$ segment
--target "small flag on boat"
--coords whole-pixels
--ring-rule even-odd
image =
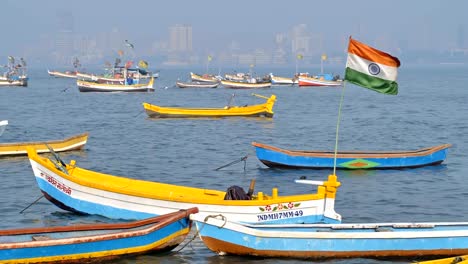
[[[397,69],[400,65],[399,59],[389,54],[371,47],[355,40],[350,37],[348,49],[348,55],[344,80],[352,83],[381,93],[394,95],[398,94],[398,85],[396,81],[397,77]]]
[[[327,60],[327,55],[326,54],[322,54],[321,57],[322,62],[323,61]]]
[[[303,55],[301,54],[297,54],[297,59],[302,60],[303,59]]]
[[[124,52],[125,51],[119,50],[117,52],[119,56],[123,56]]]
[[[125,40],[125,44],[128,48],[129,47],[133,49],[134,47],[135,46],[131,43],[127,41],[129,40]]]
[[[210,55],[208,55],[208,61],[211,61],[212,60],[212,56]]]
[[[133,62],[131,61],[127,61],[125,65],[125,68],[128,69],[133,65]]]
[[[146,69],[148,66],[148,62],[144,61],[145,60],[140,60],[138,64],[139,68],[141,68]]]

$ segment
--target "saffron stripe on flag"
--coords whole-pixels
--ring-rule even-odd
[[[367,60],[386,65],[392,67],[400,67],[400,61],[395,57],[387,53],[373,48],[365,44],[353,39],[350,39],[348,49],[348,53],[356,55]]]
[[[388,66],[374,61],[370,61],[349,52],[346,66],[362,73],[390,81],[396,81],[398,72],[397,73],[397,68]],[[380,70],[377,74],[369,72],[369,66],[372,62],[378,65]]]
[[[352,69],[347,66],[345,73],[345,77],[346,81],[350,82],[356,85],[364,87],[375,91],[381,93],[393,95],[398,95],[398,85],[395,81],[391,81],[375,77],[369,75]]]

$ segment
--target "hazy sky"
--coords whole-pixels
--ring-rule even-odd
[[[190,24],[193,29],[193,47],[197,50],[224,48],[232,41],[237,41],[242,49],[271,47],[276,33],[288,33],[294,25],[307,24],[309,32],[323,34],[325,40],[324,44],[337,47],[345,36],[356,35],[363,41],[373,41],[378,37],[387,37],[412,45],[419,45],[431,48],[444,48],[455,44],[457,29],[461,26],[468,30],[466,13],[468,9],[468,1],[460,0],[389,0],[385,1],[371,0],[297,0],[239,0],[235,1],[211,0],[168,0],[164,1],[150,0],[129,1],[115,0],[111,1],[103,0],[1,0],[2,27],[0,54],[17,54],[24,45],[33,43],[44,35],[53,35],[58,29],[59,14],[72,14],[75,33],[93,36],[101,32],[108,32],[117,27],[125,38],[133,41],[135,45],[168,39],[168,27],[175,24]]]

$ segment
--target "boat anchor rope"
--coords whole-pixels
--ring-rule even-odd
[[[217,171],[221,169],[238,163],[244,161],[244,172],[246,169],[246,161],[249,155],[248,154],[243,157],[239,159],[222,166],[215,169],[215,171]]]

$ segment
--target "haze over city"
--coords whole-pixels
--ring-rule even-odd
[[[468,2],[459,0],[453,1],[372,1],[368,0],[346,1],[292,1],[262,0],[216,1],[212,0],[192,1],[153,1],[149,0],[135,1],[94,1],[88,0],[72,1],[47,0],[43,1],[23,1],[7,0],[2,2],[4,24],[0,58],[4,62],[9,55],[27,58],[30,66],[50,65],[69,66],[75,56],[84,64],[100,65],[115,58],[120,49],[130,58],[143,58],[161,67],[205,65],[209,56],[213,64],[236,65],[293,65],[299,53],[303,58],[303,64],[318,64],[322,55],[327,54],[327,63],[344,63],[349,35],[366,42],[412,63],[461,63],[468,62],[467,20],[464,15],[468,7]],[[131,51],[125,46],[124,39],[135,45]]]

